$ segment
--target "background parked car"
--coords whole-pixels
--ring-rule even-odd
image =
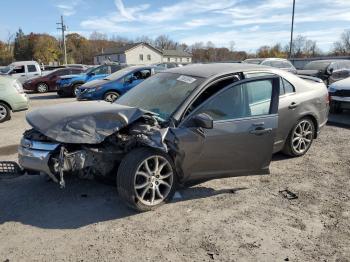
[[[79,87],[76,94],[78,100],[104,100],[108,102],[112,102],[125,93],[149,77],[154,74],[154,67],[150,66],[130,66],[132,67],[125,68],[114,73],[101,80],[97,80],[91,81]]]
[[[77,75],[73,75],[61,76],[57,83],[57,94],[60,96],[69,96],[73,97],[76,96],[76,91],[78,87],[89,81],[100,79],[102,79],[111,74],[127,66],[126,65],[114,64],[106,64],[96,67],[90,68],[84,73]]]
[[[253,58],[251,59],[247,59],[242,62],[252,64],[258,64],[262,65],[269,66],[281,69],[295,74],[297,71],[296,69],[291,62],[286,59],[278,58]]]
[[[349,76],[350,64],[350,60],[315,60],[317,61],[312,61],[306,64],[303,70],[298,70],[297,73],[301,75],[307,75],[317,77],[323,80],[327,85],[345,78]]]
[[[29,79],[38,76],[42,75],[42,73],[40,65],[35,61],[21,61],[19,62],[14,62],[9,65],[6,69],[3,69],[3,70],[7,76],[8,75],[19,80],[22,84]]]
[[[4,76],[0,76],[0,123],[10,119],[11,117],[11,111],[14,112],[28,109],[29,105],[29,100],[27,96],[24,92],[21,83],[16,79],[10,77]]]
[[[331,113],[340,113],[344,110],[342,109],[346,109],[350,110],[350,77],[347,78],[331,84],[328,89],[330,97],[330,109]]]
[[[50,91],[56,91],[57,89],[57,85],[56,83],[60,76],[76,74],[80,74],[80,73],[84,72],[84,70],[79,68],[60,68],[62,69],[57,69],[53,71],[46,75],[33,78],[27,81],[23,84],[24,89],[33,91],[41,93],[44,93]]]

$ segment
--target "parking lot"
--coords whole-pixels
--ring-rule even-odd
[[[178,261],[235,261],[243,257],[248,261],[348,261],[350,254],[350,158],[350,129],[344,125],[338,126],[328,125],[324,129],[307,154],[299,158],[287,158],[280,154],[274,155],[269,176],[257,176],[216,180],[178,191],[172,203],[165,205],[153,212],[135,213],[126,208],[118,197],[115,187],[98,182],[73,178],[67,179],[66,188],[62,189],[42,176],[24,176],[14,179],[0,181],[0,233],[2,237],[0,248],[0,261],[50,260],[89,261],[137,261],[141,260]],[[1,124],[0,153],[1,160],[16,160],[17,146],[24,130],[29,127],[24,120],[25,112],[14,113],[11,121]],[[41,95],[31,94],[31,110],[46,105],[57,103],[64,103],[75,100],[57,98],[54,92]],[[288,201],[278,191],[288,189],[299,197]],[[349,113],[343,116],[345,120],[350,117]]]

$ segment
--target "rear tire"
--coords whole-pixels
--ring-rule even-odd
[[[44,93],[48,92],[49,89],[47,84],[45,83],[40,83],[36,86],[38,87],[36,88],[38,93]]]
[[[120,97],[119,93],[114,91],[107,91],[104,95],[104,99],[107,103],[108,102],[112,103]]]
[[[117,178],[117,187],[119,195],[131,208],[141,212],[152,210],[171,200],[175,192],[176,186],[176,177],[174,165],[172,160],[166,153],[148,148],[138,148],[129,152],[123,159],[118,169]]]
[[[4,122],[11,119],[11,111],[8,105],[2,102],[0,102],[0,123]]]
[[[312,144],[315,132],[315,126],[313,122],[310,118],[306,117],[305,118],[299,119],[295,125],[290,132],[288,136],[283,149],[282,152],[290,156],[294,157],[298,157],[304,155],[308,151]]]

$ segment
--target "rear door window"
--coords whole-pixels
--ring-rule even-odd
[[[295,92],[295,89],[293,85],[289,82],[283,78],[283,82],[285,94],[290,94]]]
[[[27,65],[28,72],[31,72],[29,73],[33,72],[37,72],[37,69],[35,65]]]

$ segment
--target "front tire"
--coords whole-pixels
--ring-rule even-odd
[[[37,92],[40,93],[44,93],[48,92],[49,89],[47,84],[45,83],[39,83],[37,86]]]
[[[118,95],[120,94],[114,91],[109,91],[105,93],[104,98],[105,101],[108,102],[112,103],[113,102],[118,99],[120,95]]]
[[[78,96],[77,95],[77,92],[78,88],[83,84],[75,84],[73,87],[72,94],[70,94],[74,97]]]
[[[312,120],[311,119],[306,117],[299,120],[297,122],[293,128],[288,136],[283,150],[282,151],[286,154],[294,157],[298,157],[303,155],[308,151],[312,144],[315,132],[315,126]]]
[[[174,165],[172,160],[166,153],[148,148],[138,148],[129,152],[122,161],[119,167],[117,175],[117,186],[120,197],[132,208],[140,212],[153,210],[161,205],[170,201],[175,193],[176,185],[176,177]]]
[[[10,109],[5,103],[1,102],[0,103],[0,123],[4,122],[11,119],[11,111]]]

